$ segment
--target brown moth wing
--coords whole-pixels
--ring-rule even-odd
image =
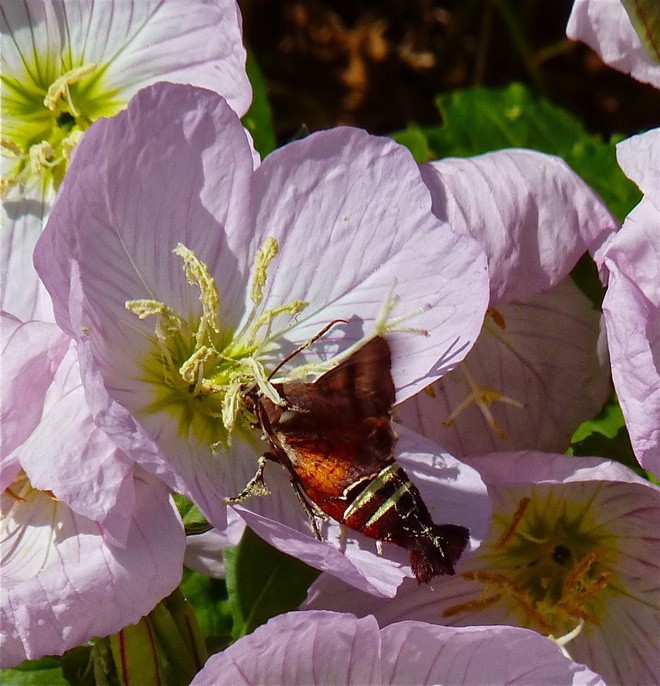
[[[320,420],[323,425],[330,423],[334,427],[353,425],[357,421],[370,417],[381,417],[389,419],[390,411],[395,399],[395,389],[391,374],[391,358],[388,343],[381,337],[375,337],[369,341],[336,367],[328,371],[313,383],[291,382],[276,386],[290,407],[305,413],[314,425]]]
[[[260,401],[266,420],[264,428],[274,447],[283,450],[304,485],[332,497],[341,496],[347,488],[365,477],[376,474],[393,459],[393,448],[396,438],[390,423],[390,411],[394,398],[394,385],[391,377],[389,347],[384,339],[378,337],[371,340],[346,360],[313,383],[292,382],[274,385],[287,406],[279,406],[264,398]]]

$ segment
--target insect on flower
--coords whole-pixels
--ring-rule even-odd
[[[435,525],[417,488],[394,458],[393,449],[397,438],[391,426],[390,415],[395,396],[389,345],[383,337],[378,336],[371,339],[352,355],[312,383],[293,381],[272,384],[282,401],[279,405],[263,395],[257,386],[246,392],[245,401],[271,448],[260,459],[259,470],[243,492],[231,500],[239,501],[250,495],[266,492],[262,473],[268,459],[277,462],[288,470],[291,482],[310,519],[316,536],[321,538],[315,518],[327,516],[371,538],[396,544],[409,550],[412,569],[419,583],[427,582],[436,575],[454,574],[454,565],[468,542],[469,530],[462,526],[450,524]]]

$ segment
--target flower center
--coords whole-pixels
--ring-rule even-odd
[[[57,190],[66,170],[73,150],[87,128],[99,117],[115,115],[124,105],[113,91],[103,86],[103,70],[95,63],[72,66],[48,83],[43,66],[29,66],[26,61],[22,75],[2,74],[2,119],[3,123],[2,152],[7,159],[3,167],[5,171],[0,189],[4,196],[15,184],[22,186],[35,184],[44,188]]]
[[[444,615],[449,616],[482,609],[502,602],[518,619],[522,626],[533,628],[545,634],[557,636],[569,633],[583,623],[601,624],[599,617],[605,610],[604,601],[614,582],[612,542],[602,533],[598,533],[598,524],[588,510],[578,511],[575,505],[557,501],[549,494],[544,498],[522,498],[516,511],[509,517],[495,516],[495,524],[477,552],[467,564],[468,570],[463,573],[464,578],[481,583],[483,590],[480,598],[446,609]]]
[[[2,570],[3,582],[8,586],[21,582],[45,568],[48,563],[51,546],[57,535],[57,513],[59,502],[49,491],[40,491],[32,486],[24,471],[20,470],[9,487],[0,495],[0,546],[2,550]]]
[[[199,287],[202,314],[192,323],[164,303],[152,300],[127,301],[126,307],[141,319],[156,316],[154,345],[144,366],[148,379],[157,389],[156,399],[145,411],[152,412],[165,409],[176,414],[180,433],[187,435],[191,433],[213,448],[227,448],[233,431],[245,435],[253,419],[244,402],[245,391],[256,385],[264,395],[276,402],[281,402],[260,360],[274,348],[278,335],[271,332],[272,321],[281,316],[294,316],[302,311],[308,303],[296,300],[257,314],[258,305],[262,302],[268,264],[277,256],[278,244],[274,238],[269,238],[257,253],[251,289],[253,311],[246,324],[238,331],[223,329],[220,322],[218,289],[206,265],[191,251],[180,243],[173,252],[183,259],[185,273],[189,284]]]

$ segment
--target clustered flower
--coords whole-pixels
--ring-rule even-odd
[[[122,633],[173,602],[184,564],[210,577],[224,575],[220,548],[237,544],[246,525],[271,545],[322,571],[299,611],[278,616],[210,659],[192,683],[395,683],[646,684],[660,675],[659,487],[615,461],[564,456],[577,425],[597,415],[615,387],[640,467],[660,474],[660,128],[618,144],[618,163],[645,196],[620,226],[598,195],[559,158],[519,148],[419,165],[398,143],[347,126],[314,133],[260,158],[240,120],[251,102],[238,8],[228,0],[197,0],[182,7],[172,0],[102,3],[27,0],[2,7],[3,230],[0,328],[2,364],[0,667],[66,651],[92,639]],[[396,459],[419,490],[433,520],[470,527],[471,541],[453,576],[418,585],[404,549],[361,535],[331,519],[320,521],[318,539],[282,464],[259,460],[266,447],[245,389],[280,405],[279,383],[316,380],[378,335],[388,340],[396,398],[392,412]],[[584,252],[591,253],[607,290],[601,313],[569,276]],[[595,7],[618,2],[577,2],[568,32],[598,46]],[[198,507],[213,529],[188,543],[173,492]],[[634,56],[627,56],[623,69],[657,85],[657,65],[633,67]],[[200,648],[181,671],[189,682],[206,657]],[[251,484],[269,495],[233,500]]]

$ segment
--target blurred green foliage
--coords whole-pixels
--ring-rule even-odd
[[[418,162],[426,162],[447,157],[463,157],[477,155],[504,148],[522,147],[560,156],[591,186],[599,193],[615,216],[622,220],[641,198],[639,190],[623,173],[616,162],[615,145],[621,137],[605,142],[599,137],[588,133],[578,119],[565,110],[535,95],[522,84],[512,84],[505,88],[476,88],[461,90],[438,96],[436,102],[442,122],[432,127],[411,126],[393,135],[394,139],[409,148]]]

